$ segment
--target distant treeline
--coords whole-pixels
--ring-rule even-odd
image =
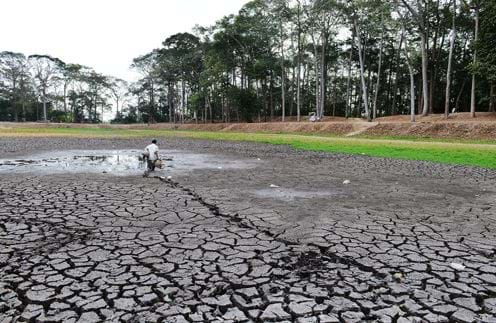
[[[143,77],[128,86],[122,81],[100,75],[79,65],[69,65],[48,57],[35,56],[26,59],[21,54],[1,53],[0,120],[43,119],[43,101],[48,108],[48,117],[70,121],[100,121],[101,109],[117,104],[115,122],[197,122],[266,121],[293,117],[298,120],[312,113],[317,117],[330,116],[361,117],[369,119],[396,114],[412,114],[446,113],[453,111],[494,111],[496,92],[496,15],[496,0],[353,0],[255,0],[246,4],[238,14],[225,17],[212,26],[195,28],[192,33],[180,33],[167,38],[160,48],[134,59],[132,66]],[[47,69],[58,71],[45,82]]]
[[[119,109],[122,105],[122,100],[127,92],[127,84],[122,80],[100,74],[88,67],[76,64],[66,64],[62,60],[46,55],[32,55],[28,57],[21,53],[4,51],[0,53],[0,121],[40,121],[71,122],[101,122],[104,111],[109,110],[112,106],[117,107],[117,118],[121,117]]]

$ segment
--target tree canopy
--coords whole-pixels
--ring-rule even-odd
[[[101,122],[103,113],[112,109],[115,122],[240,122],[298,120],[313,113],[318,119],[327,116],[357,117],[370,119],[397,114],[425,114],[449,111],[495,111],[496,55],[492,52],[496,44],[496,3],[488,0],[397,0],[388,2],[372,0],[254,0],[249,2],[236,14],[224,17],[211,26],[196,26],[193,31],[168,36],[159,47],[134,59],[131,66],[141,76],[136,82],[130,83],[100,74],[90,68],[76,64],[69,64],[51,56],[35,55],[27,57],[20,53],[4,52],[0,53],[0,120],[53,120],[79,122]]]

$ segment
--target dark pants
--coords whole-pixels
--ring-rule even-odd
[[[154,171],[155,169],[155,161],[150,161],[152,160],[147,159],[147,169],[150,171]]]

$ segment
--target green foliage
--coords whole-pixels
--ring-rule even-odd
[[[242,120],[246,122],[252,122],[253,118],[260,107],[257,96],[252,90],[246,89],[239,89],[235,87],[231,87],[228,91],[228,97],[230,101],[233,105],[237,106]]]
[[[496,47],[496,1],[483,1],[480,16],[480,36],[477,44],[477,48],[479,52],[479,63],[476,67],[476,70],[482,75],[494,82],[496,81],[496,55],[495,51]]]
[[[132,84],[103,75],[85,66],[67,63],[47,55],[33,55],[27,58],[21,53],[0,52],[0,120],[38,120],[40,106],[44,100],[52,110],[62,111],[70,122],[99,122],[102,112],[112,104],[116,113],[115,121],[187,122],[197,115],[206,120],[228,122],[281,116],[284,107],[287,116],[295,116],[298,102],[302,115],[314,112],[325,115],[362,117],[364,113],[357,50],[360,39],[364,60],[363,68],[369,90],[364,94],[371,100],[377,96],[378,116],[409,113],[410,82],[405,53],[409,54],[414,72],[414,81],[417,86],[415,96],[419,100],[422,77],[419,45],[420,29],[425,30],[428,46],[427,54],[430,101],[435,113],[444,111],[449,42],[452,18],[455,17],[457,33],[454,49],[450,109],[456,107],[459,112],[468,110],[470,102],[469,90],[472,73],[477,75],[477,103],[485,103],[496,79],[496,56],[492,53],[496,45],[496,1],[458,1],[455,13],[452,0],[404,0],[392,1],[370,0],[311,0],[301,1],[279,0],[253,0],[246,3],[238,13],[224,17],[211,26],[197,26],[192,33],[182,32],[167,37],[160,47],[133,59],[132,66],[142,77]],[[473,42],[475,7],[480,11],[480,31],[477,45]],[[379,52],[382,54],[381,73],[378,73]],[[473,63],[475,47],[479,58]],[[425,27],[421,29],[419,17]]]

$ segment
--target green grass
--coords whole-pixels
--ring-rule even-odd
[[[496,168],[496,147],[495,142],[470,142],[447,140],[400,138],[391,137],[381,138],[350,138],[331,136],[287,134],[250,133],[160,130],[142,129],[144,130],[105,128],[0,128],[0,141],[2,137],[41,136],[54,136],[92,138],[128,138],[177,137],[212,140],[246,141],[282,145],[289,145],[297,149],[316,151],[334,152],[413,160],[423,160],[449,164],[478,166],[488,168]]]

